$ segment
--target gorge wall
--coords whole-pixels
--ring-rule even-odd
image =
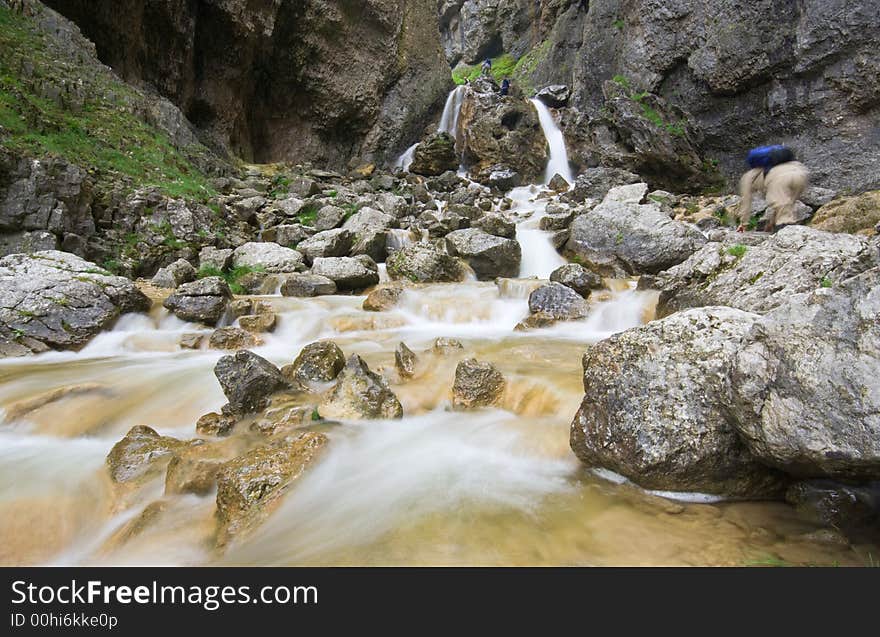
[[[431,0],[357,0],[342,2],[311,0],[49,0],[45,3],[74,21],[96,46],[99,57],[127,81],[149,85],[178,105],[211,145],[226,145],[246,161],[265,162],[291,159],[336,166],[356,157],[381,160],[421,135],[423,128],[440,107],[452,83],[440,44],[436,6]]]

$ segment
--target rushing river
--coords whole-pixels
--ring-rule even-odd
[[[765,502],[716,502],[696,494],[652,494],[581,466],[568,447],[569,425],[582,397],[580,355],[594,342],[652,319],[655,293],[635,291],[635,281],[609,281],[610,292],[597,295],[588,318],[524,333],[513,329],[528,313],[527,294],[562,261],[537,224],[547,200],[536,199],[534,187],[511,192],[524,256],[520,279],[417,286],[406,292],[397,308],[384,314],[362,311],[363,296],[332,296],[309,299],[263,296],[278,314],[278,327],[255,352],[280,365],[290,363],[306,343],[331,338],[348,354],[359,353],[375,371],[394,367],[394,349],[401,340],[420,356],[415,379],[391,386],[405,408],[403,420],[314,425],[331,438],[326,454],[289,490],[280,506],[256,532],[222,554],[213,550],[214,496],[165,496],[161,476],[142,488],[127,490],[111,485],[104,466],[107,452],[133,425],[148,424],[164,435],[191,439],[198,416],[218,409],[225,401],[212,369],[222,352],[180,350],[180,335],[203,329],[177,320],[158,305],[151,315],[129,315],[78,353],[52,353],[0,363],[0,564],[475,564],[496,565],[742,564],[783,561],[800,564],[865,564],[876,547],[852,547],[804,520],[785,504]],[[495,363],[508,379],[508,392],[499,408],[463,413],[450,410],[450,393],[457,361],[470,356]],[[432,353],[436,337],[457,338],[465,347],[450,354]],[[132,531],[130,523],[151,506],[152,522]]]

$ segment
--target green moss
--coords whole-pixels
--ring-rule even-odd
[[[617,84],[630,91],[631,87],[629,80],[624,76],[618,74],[612,77],[612,81]]]
[[[304,205],[297,215],[296,219],[300,224],[308,226],[313,226],[316,220],[318,210],[320,206],[315,202],[309,202]]]
[[[826,276],[821,279],[820,284],[821,288],[831,288],[833,284],[833,281],[828,277]]]
[[[625,21],[619,18],[617,19],[616,19],[612,22],[612,26],[616,28],[617,29],[622,31],[625,26]]]
[[[201,266],[197,273],[197,278],[203,278],[217,276],[225,280],[234,294],[245,294],[246,290],[239,283],[240,279],[249,274],[255,272],[264,272],[265,268],[261,266],[239,266],[225,272],[213,266]]]
[[[497,82],[499,82],[506,78],[513,78],[519,60],[508,54],[504,54],[500,56],[492,59],[492,68],[490,72],[491,77]],[[482,64],[479,64],[470,66],[466,65],[461,65],[452,70],[452,78],[455,83],[459,85],[463,85],[468,81],[473,81],[479,78],[482,73]]]
[[[745,254],[747,250],[747,246],[740,244],[736,244],[727,248],[726,253],[737,258],[742,258]]]

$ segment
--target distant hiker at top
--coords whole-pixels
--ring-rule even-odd
[[[794,153],[787,147],[780,145],[753,148],[746,157],[750,168],[740,179],[740,201],[738,233],[744,231],[750,219],[753,192],[762,192],[767,202],[767,206],[765,231],[772,232],[786,225],[796,223],[793,215],[795,203],[805,188],[809,175],[808,169],[801,163],[795,160]]]
[[[506,77],[501,84],[500,91],[499,91],[501,96],[507,96],[509,92],[510,86],[510,80]]]
[[[485,76],[490,74],[492,66],[491,58],[487,58],[483,63],[481,69],[482,75]]]

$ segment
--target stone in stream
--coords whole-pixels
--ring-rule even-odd
[[[521,246],[516,240],[494,236],[475,228],[454,231],[446,236],[446,244],[447,250],[451,255],[461,257],[473,269],[479,280],[489,280],[499,277],[514,277],[519,274],[521,259]]]
[[[247,350],[243,350],[230,355],[223,356],[215,365],[214,372],[229,403],[229,408],[235,413],[255,412],[265,407],[271,394],[289,387],[288,383],[278,368],[265,359]]]
[[[280,291],[283,296],[292,297],[312,297],[324,295],[331,295],[337,293],[337,287],[333,280],[326,277],[314,274],[304,273],[299,274],[293,274],[286,277],[281,285]]]
[[[176,291],[165,300],[163,306],[182,320],[203,323],[207,325],[214,325],[222,318],[232,294],[227,283],[220,277],[214,276],[201,279],[179,286]]]
[[[858,486],[845,484],[825,479],[814,479],[794,483],[786,490],[785,497],[786,501],[797,509],[800,514],[815,523],[843,530],[848,536],[875,535],[878,521],[880,523],[880,481]]]
[[[403,378],[409,378],[413,377],[415,373],[415,369],[418,359],[416,355],[404,342],[400,342],[395,350],[395,366],[399,375]]]
[[[251,332],[238,327],[229,326],[215,329],[209,339],[208,344],[211,349],[243,349],[251,347],[256,347],[262,344],[262,340]]]
[[[583,358],[585,396],[571,426],[570,447],[587,466],[608,469],[626,477],[644,488],[677,491],[693,491],[739,497],[767,497],[781,494],[782,475],[758,461],[742,441],[729,416],[726,377],[741,342],[759,316],[728,307],[709,307],[685,311],[615,335],[589,348]]]
[[[355,238],[353,233],[346,229],[342,228],[319,232],[298,244],[297,250],[303,254],[306,262],[311,264],[317,257],[337,257],[348,256]]]
[[[401,418],[403,414],[402,406],[384,378],[370,370],[365,361],[356,354],[349,357],[337,380],[337,384],[329,396],[318,408],[320,416],[327,419],[353,420],[382,418],[391,419]]]
[[[338,257],[316,258],[313,264],[311,274],[325,277],[333,281],[339,290],[360,290],[375,285],[379,282],[378,268],[373,260],[366,256],[362,255],[358,257]]]
[[[330,382],[337,378],[345,365],[345,357],[343,351],[333,341],[320,341],[305,346],[292,364],[286,366],[281,369],[282,374],[291,383],[307,387],[310,383]]]
[[[159,269],[153,277],[151,281],[153,286],[166,288],[175,288],[184,283],[188,283],[196,278],[196,271],[188,261],[184,259],[179,259],[165,267]]]
[[[443,355],[449,354],[461,349],[463,349],[463,344],[456,339],[445,337],[438,337],[434,342],[432,348],[433,353]]]
[[[603,287],[603,281],[601,277],[578,264],[571,263],[562,266],[553,271],[550,276],[550,281],[562,284],[570,288],[582,297],[587,298],[593,290],[599,289]]]
[[[589,306],[586,300],[579,294],[571,288],[560,283],[552,282],[536,289],[529,295],[528,304],[531,314],[539,314],[548,315],[558,320],[567,320],[583,318],[589,313]]]
[[[111,327],[122,313],[146,311],[150,308],[150,301],[129,279],[112,275],[98,266],[72,254],[56,251],[43,251],[30,254],[14,254],[0,258],[0,356],[18,356],[55,349],[79,349],[100,332]]]
[[[478,361],[473,358],[460,361],[456,368],[453,389],[453,406],[457,409],[468,409],[495,405],[501,400],[506,386],[505,378],[501,373],[492,363]]]
[[[273,312],[265,312],[258,314],[240,316],[239,323],[242,328],[252,333],[262,333],[271,332],[275,330],[277,322],[277,315]]]
[[[249,299],[236,298],[229,302],[227,306],[227,312],[232,319],[237,319],[242,316],[251,314],[253,310],[253,302]]]
[[[113,446],[106,458],[106,463],[113,481],[119,483],[130,482],[158,469],[160,464],[164,466],[174,452],[195,444],[200,444],[202,441],[183,441],[170,437],[160,436],[153,428],[143,425],[138,425],[131,428],[127,434]]]
[[[299,271],[303,269],[303,255],[298,251],[270,242],[248,242],[235,249],[233,256],[233,267],[248,267],[258,269],[268,273],[290,273]]]
[[[205,335],[200,333],[185,333],[180,337],[179,344],[182,349],[191,349],[193,350],[200,349],[204,341]]]
[[[217,474],[217,494],[216,498],[218,523],[217,546],[222,547],[228,544],[233,538],[240,537],[253,529],[270,514],[284,492],[317,458],[329,440],[323,433],[305,432],[295,437],[291,436],[254,449],[224,464]]]
[[[825,477],[851,481],[880,479],[880,394],[878,387],[880,356],[880,271],[878,267],[849,279],[794,296],[756,321],[733,360],[729,378],[732,397],[730,408],[734,425],[753,454],[765,463],[800,477]]]
[[[173,454],[166,470],[165,483],[165,495],[188,493],[199,495],[207,495],[215,488],[219,471],[229,459],[228,455],[215,444],[204,444],[185,448]]]
[[[453,171],[458,168],[459,160],[455,150],[455,139],[446,132],[438,132],[430,135],[416,146],[409,170],[414,174],[429,176],[438,176],[447,171]]]
[[[465,270],[460,260],[443,252],[430,244],[424,243],[418,243],[406,247],[396,252],[387,259],[387,272],[392,279],[405,279],[417,283],[440,282],[457,282],[463,280],[465,276]]]
[[[570,185],[568,181],[563,177],[556,172],[548,184],[548,188],[552,191],[557,193],[561,193],[565,192],[569,189]]]
[[[196,432],[202,435],[215,436],[221,437],[230,435],[237,421],[232,416],[210,412],[201,416],[196,423]]]
[[[391,310],[397,305],[404,291],[403,287],[398,284],[396,285],[387,285],[376,288],[367,296],[361,307],[366,311],[374,311],[378,312]]]
[[[516,235],[516,227],[514,223],[502,215],[495,213],[490,213],[485,215],[473,222],[473,226],[482,230],[488,234],[509,239],[514,239]]]

